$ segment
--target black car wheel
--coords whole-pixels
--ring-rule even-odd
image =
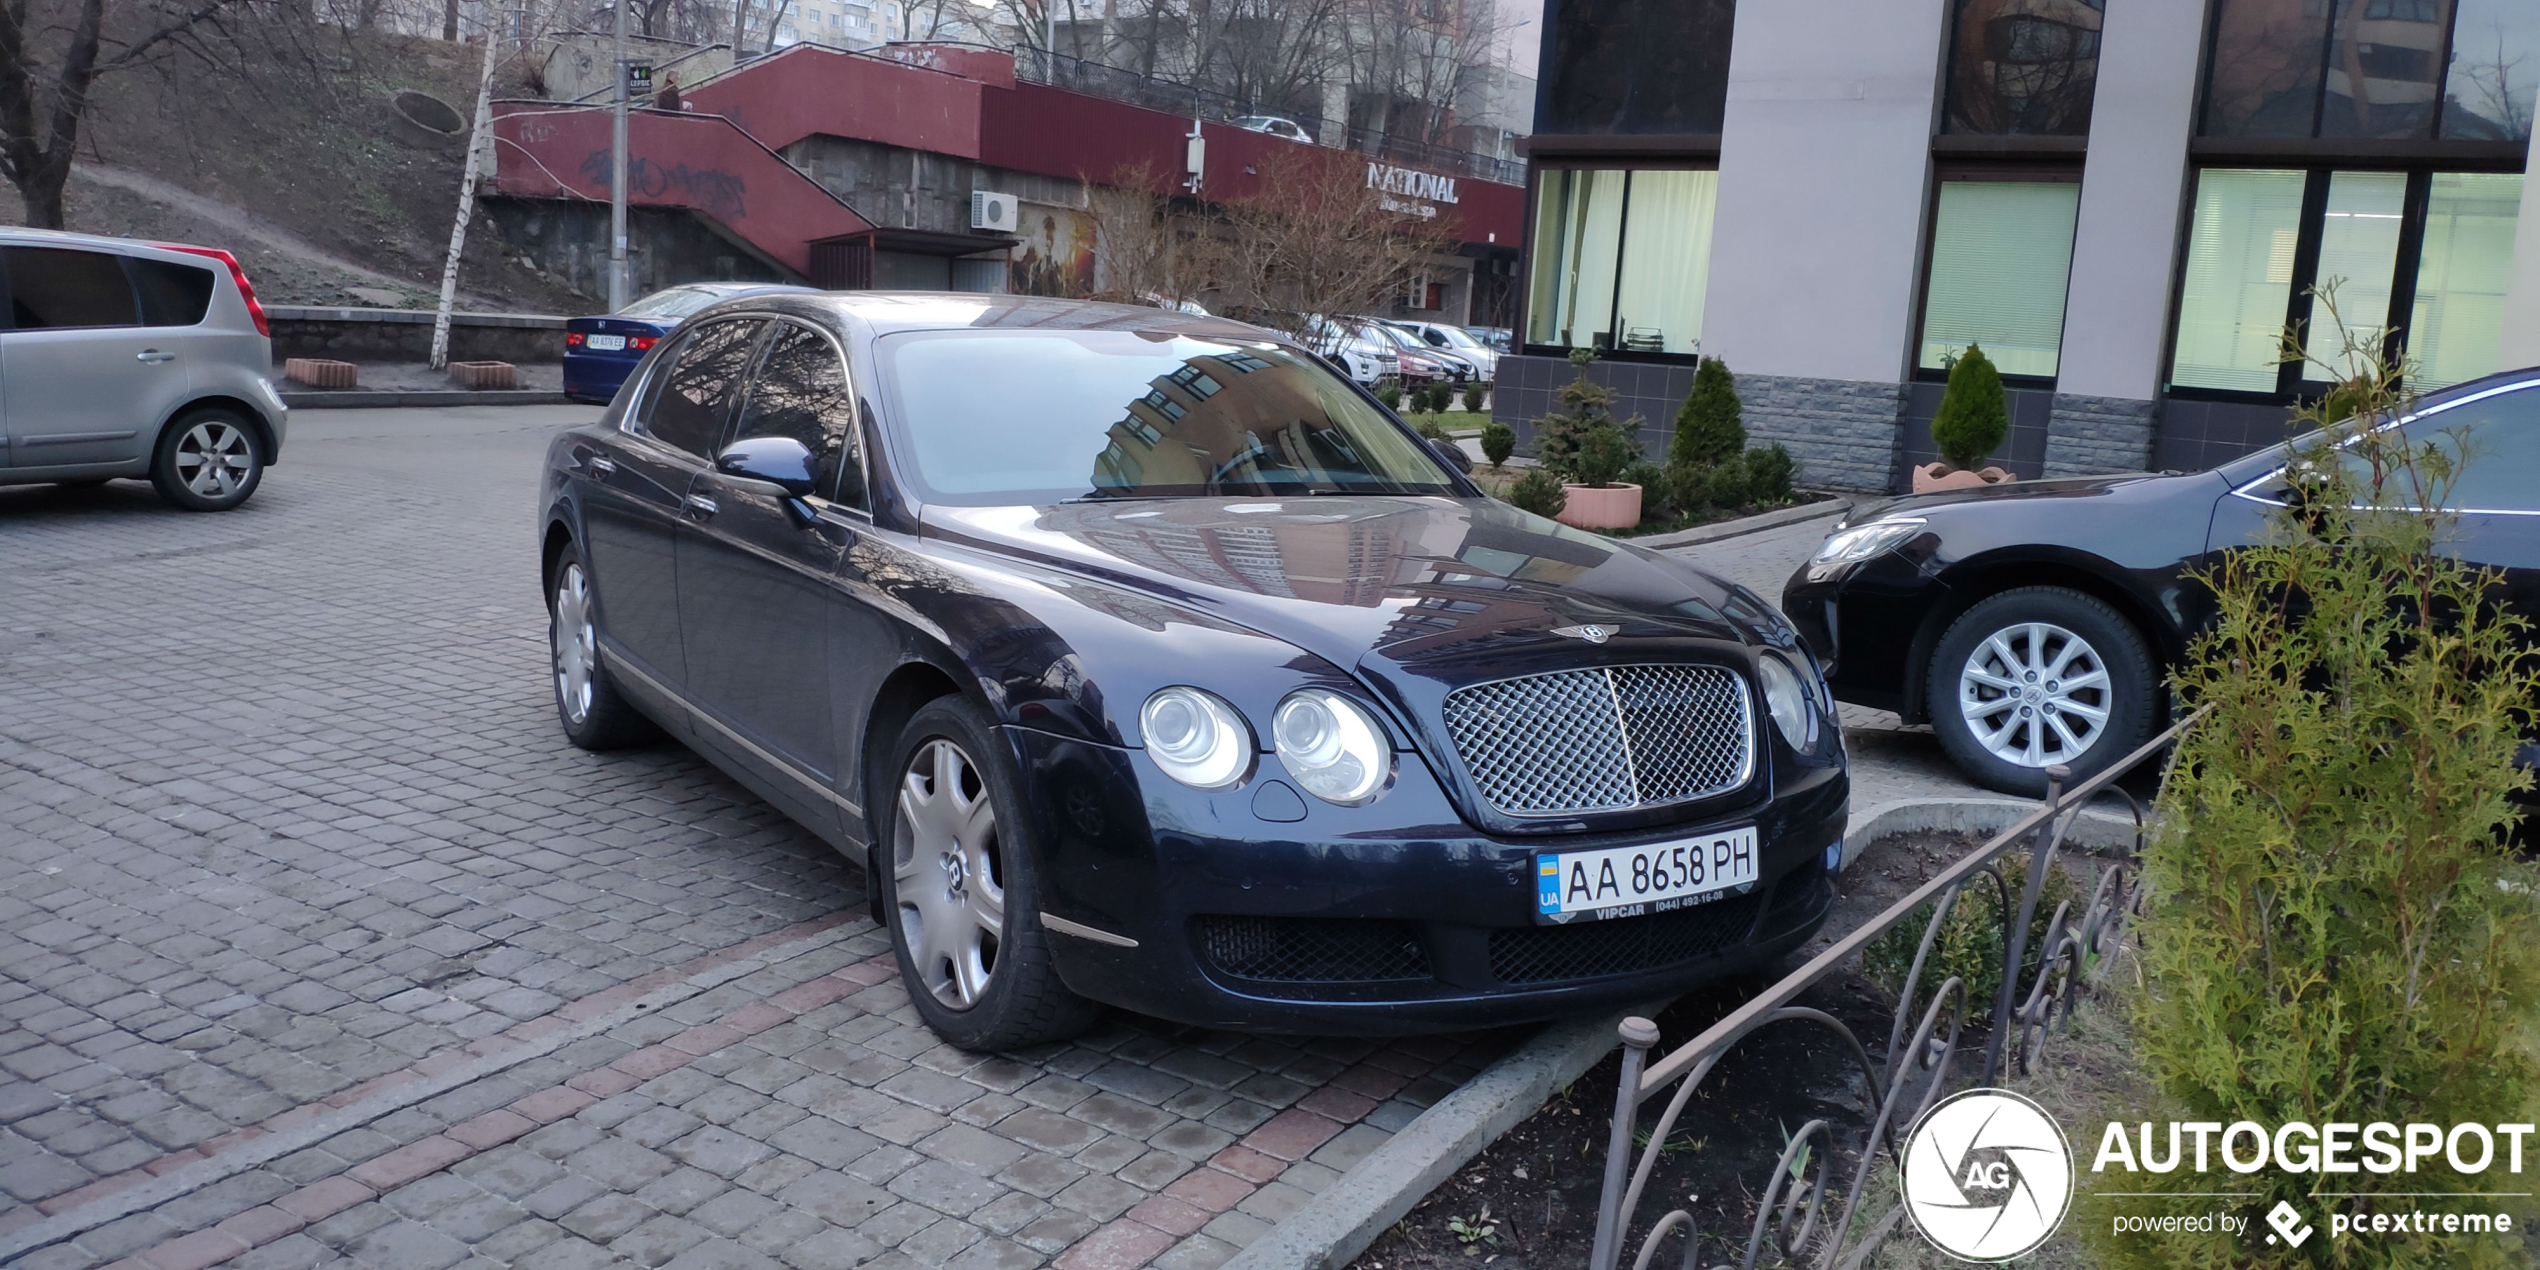
[[[984,717],[961,698],[944,697],[920,707],[901,736],[885,874],[878,878],[904,983],[920,1015],[937,1034],[965,1050],[1008,1049],[1072,1036],[1091,1023],[1098,1009],[1066,988],[1052,966],[1039,913],[1035,856],[1009,764]]]
[[[2158,673],[2145,644],[2131,623],[2106,602],[2069,588],[2042,586],[2010,590],[1976,603],[1950,626],[1933,651],[1925,700],[1935,733],[1950,758],[1980,784],[2006,793],[2042,797],[2050,765],[2067,765],[2077,780],[2132,751],[2148,736],[2155,713]]]
[[[556,701],[563,730],[573,744],[587,750],[607,750],[650,741],[659,735],[656,727],[619,691],[602,661],[596,640],[596,605],[588,574],[575,546],[568,544],[561,552],[550,577],[551,655]]]
[[[178,507],[192,511],[226,511],[243,504],[256,491],[266,462],[249,423],[231,410],[203,409],[179,418],[165,429],[155,449],[149,476],[161,496]]]

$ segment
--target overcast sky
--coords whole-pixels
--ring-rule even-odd
[[[1539,45],[1544,6],[1539,0],[1495,0],[1495,14],[1498,22],[1511,24],[1499,29],[1499,47],[1492,60],[1530,78],[1536,73],[1539,60]]]

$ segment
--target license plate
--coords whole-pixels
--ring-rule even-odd
[[[1596,920],[1663,912],[1715,899],[1731,890],[1753,885],[1759,878],[1758,834],[1752,826],[1692,838],[1642,845],[1538,856],[1538,913],[1544,920],[1560,923],[1581,919]]]
[[[587,347],[594,351],[622,351],[626,346],[626,337],[622,335],[602,334],[594,334],[587,337]]]

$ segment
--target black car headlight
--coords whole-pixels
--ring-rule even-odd
[[[1240,782],[1252,766],[1253,746],[1248,727],[1235,707],[1210,693],[1183,685],[1160,689],[1149,697],[1140,711],[1141,730],[1149,755],[1166,773],[1182,783],[1204,790],[1226,789]]]
[[[1828,537],[1812,558],[1812,563],[1821,565],[1851,563],[1871,558],[1906,542],[1927,524],[1922,518],[1899,518],[1881,520],[1837,532]]]
[[[1758,669],[1768,712],[1793,751],[1807,752],[1814,739],[1816,713],[1806,678],[1779,655],[1767,652],[1758,657]]]
[[[1390,772],[1391,750],[1381,727],[1367,712],[1339,693],[1311,687],[1291,693],[1275,709],[1272,732],[1274,748],[1289,771],[1306,790],[1327,801],[1347,807],[1366,803],[1380,793]]]

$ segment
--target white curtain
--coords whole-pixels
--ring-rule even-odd
[[[2075,182],[1948,182],[1941,185],[1918,365],[1940,368],[1970,345],[1980,345],[2001,373],[2045,377],[2056,375],[2080,188]]]
[[[2316,280],[2323,286],[2334,282],[2337,314],[2332,317],[2326,305],[2315,300],[2305,334],[2305,351],[2327,367],[2313,362],[2304,366],[2305,379],[2321,382],[2349,378],[2361,369],[2343,357],[2348,338],[2366,346],[2378,346],[2386,329],[2395,272],[2398,241],[2405,208],[2406,175],[2399,172],[2333,172],[2323,222]]]
[[[1632,350],[1688,354],[1697,351],[1702,322],[1718,177],[1717,171],[1641,170],[1631,174],[1617,306],[1616,346]]]
[[[2510,272],[2524,175],[2438,173],[2433,175],[2414,304],[2406,342],[2414,387],[2429,391],[2501,370],[2498,349],[2504,294]]]
[[[2206,169],[2200,173],[2173,360],[2173,385],[2272,393],[2277,383],[2281,334],[2290,296],[2293,261],[2299,235],[2305,173],[2295,170]]]

